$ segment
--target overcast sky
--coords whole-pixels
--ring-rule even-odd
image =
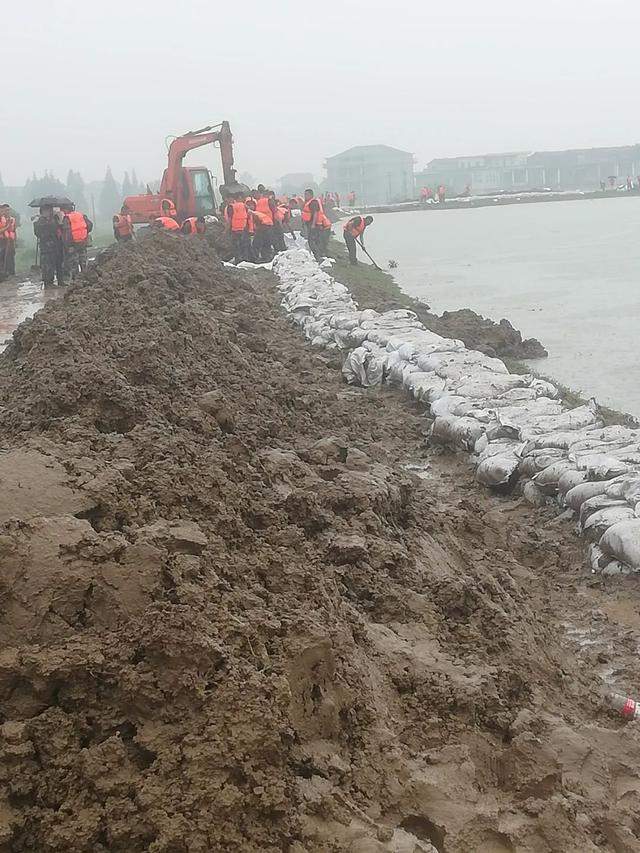
[[[640,0],[361,0],[243,0],[229,3],[212,0],[88,0],[28,0],[3,5],[0,39],[4,81],[0,111],[0,171],[6,185],[22,184],[28,174],[48,168],[64,179],[69,168],[81,170],[85,180],[100,179],[109,163],[118,179],[133,166],[144,180],[160,176],[166,161],[164,137],[228,119],[234,132],[237,169],[268,183],[290,171],[310,171],[322,179],[324,158],[358,144],[385,143],[413,152],[421,166],[433,157],[467,153],[626,144],[640,141],[640,109],[638,105]],[[220,171],[218,153],[206,148],[192,154],[188,162]]]

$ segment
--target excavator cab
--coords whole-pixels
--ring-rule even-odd
[[[178,196],[176,206],[181,217],[215,215],[216,211],[216,200],[209,170],[203,167],[182,167],[181,179],[179,183]]]

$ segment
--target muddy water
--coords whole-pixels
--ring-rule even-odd
[[[404,290],[427,301],[438,312],[467,306],[495,320],[506,317],[527,336],[538,337],[549,351],[550,357],[531,366],[575,389],[596,397],[600,402],[640,416],[638,337],[640,314],[640,197],[439,212],[418,212],[379,214],[368,236],[368,248],[382,267],[392,258],[400,264],[394,274]]]
[[[14,331],[20,323],[31,317],[48,301],[59,297],[63,291],[55,287],[44,290],[41,282],[25,279],[16,283],[6,282],[0,285],[0,353],[4,350],[10,341]]]

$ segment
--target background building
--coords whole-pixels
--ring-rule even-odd
[[[416,174],[416,187],[446,185],[449,195],[463,192],[467,186],[475,193],[489,193],[497,191],[512,191],[548,188],[556,190],[599,190],[600,181],[608,182],[609,178],[615,178],[618,184],[625,182],[627,176],[636,177],[640,172],[640,144],[630,146],[539,152],[513,152],[435,159],[429,162],[425,170]]]
[[[344,200],[350,191],[355,191],[358,204],[379,204],[399,202],[414,199],[414,158],[413,154],[385,145],[355,146],[326,160],[325,166],[327,177],[324,184],[329,191],[338,192]]]

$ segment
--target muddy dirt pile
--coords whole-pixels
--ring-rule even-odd
[[[206,242],[161,234],[105,253],[86,279],[21,327],[0,362],[0,636],[0,851],[203,853],[214,851],[438,851],[442,853],[637,850],[640,843],[640,738],[601,708],[594,668],[567,654],[553,623],[557,578],[580,564],[578,545],[569,543],[550,510],[540,509],[536,520],[516,501],[493,502],[475,490],[462,463],[425,451],[421,416],[392,392],[365,393],[341,385],[340,363],[309,348],[282,316],[271,275],[227,272]]]
[[[445,337],[452,337],[462,340],[469,349],[477,350],[493,357],[521,359],[532,359],[548,357],[548,352],[536,338],[523,339],[521,332],[513,327],[509,320],[503,319],[497,323],[480,315],[469,309],[461,309],[456,311],[445,311],[441,316],[426,311],[423,321],[430,330]]]

